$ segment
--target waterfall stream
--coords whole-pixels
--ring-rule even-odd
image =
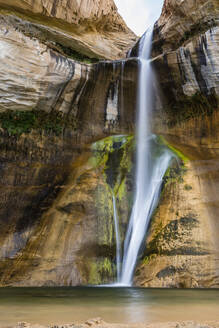
[[[119,285],[129,286],[131,285],[134,272],[140,249],[145,239],[146,234],[152,214],[158,203],[163,177],[170,163],[172,155],[170,151],[164,147],[158,157],[152,156],[152,142],[155,137],[151,134],[150,127],[150,120],[152,115],[153,99],[153,73],[150,59],[153,29],[152,27],[142,38],[139,47],[139,55],[138,59],[139,65],[139,71],[137,111],[138,115],[137,124],[137,143],[136,166],[136,172],[135,191],[134,204],[127,230],[124,244],[122,268],[120,274],[121,252],[118,248],[121,244],[119,234],[118,221],[115,196],[113,199],[115,222],[115,227],[117,242],[117,276]]]

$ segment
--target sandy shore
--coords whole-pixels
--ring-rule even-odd
[[[19,322],[17,325],[13,326],[6,326],[0,325],[0,328],[90,328],[88,327],[95,328],[219,328],[219,321],[205,322],[199,323],[194,321],[176,322],[167,322],[161,323],[143,324],[145,323],[139,324],[116,324],[108,323],[104,322],[101,318],[94,318],[96,319],[91,319],[82,324],[72,323],[73,324],[56,325],[52,325],[44,326],[36,324],[31,324],[24,322]]]

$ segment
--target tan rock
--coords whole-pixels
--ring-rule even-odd
[[[219,230],[218,221],[218,169],[219,147],[218,124],[219,120],[218,113],[219,86],[218,71],[219,53],[218,1],[165,0],[162,14],[155,27],[153,49],[154,65],[162,93],[160,97],[163,101],[157,101],[156,110],[154,114],[155,119],[154,132],[165,136],[169,143],[189,158],[182,179],[174,179],[164,188],[160,204],[154,216],[146,245],[145,257],[137,270],[135,281],[138,285],[150,287],[179,287],[190,288],[219,286],[218,247],[218,240],[216,236]]]
[[[26,36],[9,23],[1,16],[0,39],[0,88],[0,110],[14,110],[12,109],[29,110],[37,107],[49,111],[51,111],[58,93],[62,86],[71,79],[74,73],[74,62],[55,53],[45,45],[41,43],[36,39],[32,39]],[[80,75],[74,74],[75,79],[80,79]]]
[[[45,31],[54,38],[62,37],[63,33],[52,28],[29,23],[19,18],[3,15],[1,19],[0,36],[1,57],[0,66],[0,112],[9,110],[20,111],[33,111],[37,115],[43,112],[53,113],[53,117],[62,114],[62,134],[58,137],[51,132],[35,130],[26,135],[16,136],[9,136],[6,130],[2,128],[0,137],[1,149],[1,158],[7,163],[1,173],[0,221],[5,226],[1,230],[0,240],[1,248],[0,255],[1,279],[2,285],[33,285],[37,286],[72,285],[91,282],[96,283],[107,282],[115,276],[112,261],[112,250],[114,246],[112,239],[112,201],[110,197],[106,215],[102,207],[98,215],[96,208],[96,191],[101,202],[102,193],[107,196],[108,190],[99,171],[92,171],[85,161],[77,158],[80,152],[84,152],[83,158],[87,159],[88,144],[100,138],[113,134],[124,134],[131,133],[134,125],[132,101],[135,97],[136,61],[128,61],[125,75],[123,63],[103,62],[91,65],[81,64],[60,54],[41,39]],[[78,168],[71,168],[74,161],[76,166],[81,166],[81,170],[78,174],[79,184],[74,175]],[[72,125],[64,128],[65,121],[74,121]],[[121,100],[122,93],[127,92],[129,96]],[[8,210],[13,202],[13,212]],[[103,251],[111,255],[101,256]],[[98,230],[99,242],[95,237]],[[101,221],[107,217],[111,218],[107,221]],[[57,208],[51,205],[56,201]],[[11,282],[12,272],[14,272],[14,278]],[[66,198],[61,198],[62,191]],[[60,192],[60,200],[56,199]],[[87,247],[91,252],[87,255]],[[48,216],[42,217],[47,212]],[[16,264],[11,266],[10,262]]]
[[[124,62],[101,62],[97,64],[85,64],[69,59],[53,50],[37,39],[31,37],[26,35],[19,29],[15,20],[11,18],[0,16],[1,25],[0,30],[0,46],[1,50],[0,73],[0,111],[13,110],[29,111],[34,109],[49,112],[55,111],[60,112],[64,115],[72,115],[76,120],[80,120],[80,124],[83,130],[83,135],[90,136],[88,142],[92,141],[93,135],[96,138],[115,133],[130,133],[133,129],[134,124],[133,119],[135,107],[133,104],[136,90],[135,83],[137,73],[136,66],[136,62],[131,60],[125,64],[126,68],[124,73]]]
[[[104,323],[102,319],[100,318],[93,318],[95,319],[90,319],[85,322],[85,325],[93,327],[91,326],[99,326],[99,325]]]
[[[134,33],[129,30],[120,15],[118,14],[116,6],[112,0],[102,1],[91,0],[87,6],[87,1],[78,1],[74,0],[68,1],[64,0],[56,1],[44,1],[40,0],[34,1],[8,0],[10,1],[0,0],[0,10],[6,15],[9,13],[20,17],[30,22],[25,24],[25,32],[34,36],[42,34],[46,34],[45,41],[57,41],[67,47],[95,58],[102,58],[115,59],[123,57],[128,49],[136,40]]]
[[[164,41],[163,48],[166,51],[172,50],[177,48],[186,36],[190,37],[193,33],[200,34],[200,32],[207,29],[207,26],[215,25],[217,20],[218,12],[218,0],[198,0],[200,1],[192,0],[165,0],[161,16],[157,23],[159,30],[159,39],[162,39]]]
[[[112,187],[109,182],[112,172],[108,172],[109,153],[99,150],[92,155],[89,147],[76,143],[77,139],[68,132],[63,138],[31,134],[18,138],[14,145],[15,149],[5,153],[3,149],[10,147],[6,141],[1,154],[2,158],[7,157],[7,164],[1,172],[0,223],[2,227],[0,237],[0,265],[1,273],[0,282],[1,286],[11,285],[18,286],[69,286],[107,283],[114,280],[116,274],[114,260],[115,243],[112,211],[113,213]],[[119,155],[114,169],[117,174],[114,178],[117,182],[117,188],[122,187],[117,201],[118,213],[123,213],[121,220],[121,227],[126,225],[130,206],[126,195],[130,195],[129,187],[130,179],[120,175],[127,171],[127,177],[130,173],[131,167],[124,167],[124,163],[129,163],[131,159],[127,158],[128,149],[133,146],[130,142],[118,152],[118,146],[122,143],[115,140],[111,143],[111,153],[113,157]],[[27,143],[30,154],[25,153]],[[124,162],[120,174],[120,161]],[[114,145],[117,151],[113,156]],[[104,146],[106,141],[99,142]],[[79,152],[83,152],[82,156],[78,156]],[[25,159],[26,166],[22,165]],[[20,167],[21,157],[23,162]]]
[[[182,168],[178,178],[175,177],[170,179],[163,191],[160,204],[153,219],[146,245],[145,258],[140,265],[137,271],[135,280],[136,284],[147,287],[153,287],[210,288],[219,286],[218,245],[218,240],[216,236],[218,229],[217,219],[218,215],[218,209],[212,206],[218,202],[217,194],[213,189],[209,190],[209,188],[218,188],[217,180],[212,184],[212,175],[218,175],[218,167],[217,160],[207,160],[205,161],[195,161],[187,164],[185,168]]]

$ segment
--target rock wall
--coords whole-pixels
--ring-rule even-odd
[[[161,16],[157,23],[158,33],[155,40],[164,52],[172,51],[177,49],[194,36],[200,35],[203,32],[207,31],[211,27],[217,25],[218,15],[218,0],[199,0],[201,1],[191,0],[192,1],[184,0],[180,1],[176,0],[165,0]]]
[[[7,148],[5,161],[1,173],[1,209],[0,214],[1,234],[0,273],[1,271],[0,286],[68,286],[84,284],[97,284],[113,282],[116,276],[115,257],[116,246],[115,242],[112,195],[116,196],[118,214],[122,214],[120,222],[123,231],[131,209],[127,196],[131,197],[131,191],[130,187],[132,172],[132,163],[130,159],[133,147],[132,138],[118,137],[110,137],[95,143],[90,147],[79,149],[73,148],[72,141],[67,138],[61,141],[58,137],[41,136],[32,134],[24,136],[19,141],[15,139],[10,151],[11,159]],[[28,148],[29,156],[24,150]],[[16,157],[16,161],[12,160]]]
[[[163,10],[161,17],[155,26],[153,47],[154,67],[157,72],[163,98],[163,104],[161,112],[157,111],[156,116],[158,124],[163,127],[160,130],[166,125],[168,131],[176,125],[194,118],[194,117],[209,116],[218,109],[218,96],[219,92],[218,71],[218,55],[219,39],[218,16],[218,1],[210,1],[183,1],[179,3],[175,1],[166,1]]]
[[[99,61],[92,63],[92,54],[84,52],[82,48],[78,48],[76,52],[70,51],[71,46],[75,49],[75,42],[64,37],[64,43],[60,44],[63,34],[47,26],[39,26],[28,11],[22,12],[19,1],[18,18],[1,10],[0,22],[0,159],[1,163],[0,186],[1,191],[0,204],[0,224],[1,228],[0,241],[0,286],[11,285],[24,286],[96,284],[115,280],[116,275],[115,266],[115,239],[113,227],[112,191],[118,201],[118,213],[123,212],[125,218],[129,217],[130,206],[126,197],[131,191],[130,173],[131,141],[127,143],[127,148],[124,149],[125,137],[118,141],[112,138],[99,144],[104,146],[96,151],[91,151],[91,144],[110,135],[119,134],[131,134],[134,128],[135,114],[133,103],[135,98],[137,69],[135,60],[123,61]],[[128,40],[130,33],[117,15],[114,7],[109,9],[108,4],[100,2],[91,13],[84,12],[86,7],[82,6],[77,17],[84,16],[83,22],[90,20],[94,26],[102,23],[102,18],[107,23],[107,11],[112,10],[111,24],[109,28],[119,37],[120,29]],[[27,2],[23,3],[31,11],[51,16],[49,9],[41,8],[41,3],[33,8]],[[62,7],[57,7],[57,18],[64,19]],[[111,38],[108,46],[115,56],[114,42]],[[13,14],[15,3],[8,3]],[[79,20],[73,24],[86,24]],[[121,222],[124,231],[126,222]],[[99,32],[91,30],[94,36]],[[102,40],[100,46],[105,51]],[[27,18],[32,21],[26,22],[23,18]],[[105,9],[102,17],[102,5]],[[110,33],[105,26],[104,31]]]
[[[0,33],[0,146],[1,167],[0,184],[1,192],[0,223],[1,227],[0,282],[2,286],[95,284],[112,281],[115,277],[115,237],[113,229],[112,193],[116,194],[123,239],[132,203],[133,177],[133,142],[125,137],[102,139],[108,136],[134,133],[135,123],[137,63],[135,58],[118,61],[99,61],[100,58],[120,58],[136,39],[117,14],[115,6],[110,2],[93,2],[89,8],[81,1],[79,7],[75,1],[33,2],[8,1],[0,3],[1,22]],[[166,175],[161,200],[152,221],[142,259],[136,271],[135,284],[140,286],[161,287],[218,287],[219,281],[218,246],[218,164],[218,58],[218,1],[166,0],[161,17],[155,26],[153,46],[153,63],[161,91],[155,106],[153,131],[163,136],[181,159],[179,164],[175,163]],[[138,44],[131,51],[132,56],[136,56]]]
[[[102,1],[93,0],[88,2],[83,0],[79,1],[72,0],[64,1],[60,0],[44,1],[40,0],[34,1],[29,0],[25,1],[17,0],[9,0],[11,1],[0,0],[0,13],[7,16],[11,16],[22,19],[19,25],[27,35],[43,40],[47,45],[68,53],[84,55],[93,58],[98,58],[115,59],[124,57],[127,50],[136,40],[136,36],[127,27],[120,15],[118,14],[116,6],[112,0]]]
[[[218,160],[213,160],[197,161],[189,161],[184,165],[177,164],[168,171],[165,180],[165,185],[162,194],[159,207],[153,217],[148,235],[145,252],[136,272],[135,282],[137,285],[150,287],[195,288],[218,288],[219,284],[218,256],[219,252],[217,235],[218,229],[218,221],[217,198],[215,192],[218,188]]]
[[[219,69],[218,64],[219,42],[218,13],[219,6],[218,1],[185,1],[166,0],[163,8],[162,15],[155,26],[153,48],[153,62],[161,90],[159,106],[156,105],[154,131],[158,134],[163,135],[168,142],[183,154],[182,160],[183,164],[181,171],[175,169],[167,174],[167,183],[164,188],[159,207],[154,215],[147,240],[145,253],[136,273],[135,283],[142,286],[159,287],[219,287],[219,267],[218,262],[219,248],[217,234],[219,230],[218,221],[218,159],[218,123]]]
[[[135,59],[127,62],[102,62],[95,64],[88,64],[77,62],[60,54],[47,46],[38,40],[25,35],[19,28],[20,21],[18,22],[12,18],[5,17],[1,16],[0,43],[1,51],[0,74],[0,111],[14,110],[31,111],[30,110],[61,113],[65,116],[72,116],[76,121],[80,121],[80,132],[83,136],[100,137],[118,132],[121,133],[127,133],[133,130],[135,113],[132,99],[135,99],[136,86],[135,82],[137,74]],[[123,96],[128,93],[128,97]]]

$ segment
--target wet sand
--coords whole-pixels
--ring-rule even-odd
[[[24,322],[17,323],[16,325],[12,326],[4,326],[0,325],[0,328],[90,328],[88,327],[95,328],[219,328],[219,320],[218,322],[214,321],[210,322],[203,322],[201,323],[193,321],[175,322],[154,323],[150,324],[118,324],[108,323],[104,322],[101,318],[96,318],[88,320],[84,323],[80,324],[75,323],[71,324],[59,325],[52,325],[44,326],[36,324],[34,325]]]

